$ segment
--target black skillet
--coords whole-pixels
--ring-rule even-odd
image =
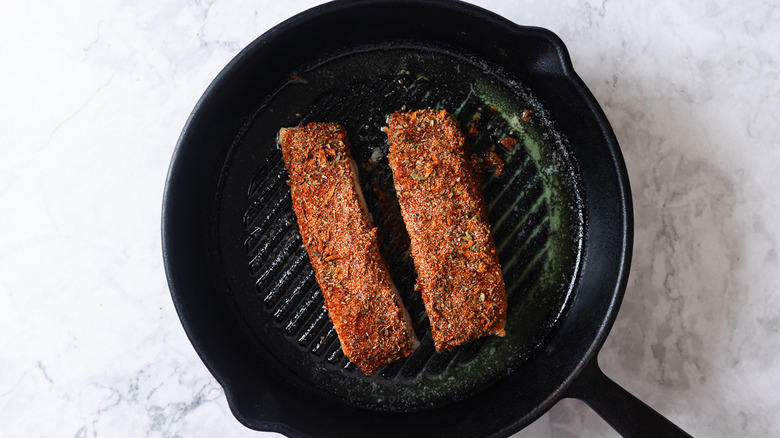
[[[628,181],[617,141],[601,109],[574,71],[563,43],[548,30],[518,26],[485,10],[457,1],[377,1],[332,2],[297,15],[257,38],[224,69],[201,98],[182,133],[171,163],[163,207],[163,251],[172,297],[185,330],[204,363],[222,385],[233,413],[247,427],[295,436],[507,436],[534,421],[563,396],[582,399],[625,436],[689,436],[603,375],[595,358],[615,318],[626,286],[632,247],[632,209]],[[385,155],[388,149],[381,128],[390,111],[431,107],[455,113],[477,154],[501,158],[505,168],[486,170],[484,192],[509,294],[507,337],[484,339],[443,354],[434,353],[423,308],[413,287],[414,273]],[[291,210],[285,170],[274,142],[277,129],[311,121],[341,122],[347,128],[367,200],[382,238],[382,249],[423,342],[414,354],[368,378],[344,357],[325,310]],[[519,140],[515,145],[501,145],[505,138]]]

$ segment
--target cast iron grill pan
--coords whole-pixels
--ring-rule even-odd
[[[547,30],[516,25],[483,9],[453,0],[353,0],[328,3],[291,18],[255,40],[224,69],[200,99],[184,129],[171,162],[163,205],[163,252],[171,294],[184,329],[206,365],[224,389],[231,411],[248,427],[296,436],[508,436],[539,417],[562,397],[582,398],[624,436],[689,436],[604,375],[595,358],[614,321],[626,286],[631,256],[633,219],[629,183],[617,141],[599,105],[573,70],[563,42]],[[514,151],[496,148],[507,164],[501,177],[487,172],[483,189],[509,292],[510,309],[506,338],[489,337],[442,355],[434,354],[419,296],[411,288],[414,275],[386,161],[386,140],[380,130],[389,111],[441,107],[455,113],[465,132],[476,113],[480,114],[479,134],[468,136],[478,154],[489,150],[505,135],[521,140]],[[424,342],[413,355],[366,378],[342,356],[299,236],[275,139],[278,129],[307,121],[340,122],[347,127],[370,209],[383,238],[381,248]],[[517,120],[525,108],[534,111],[530,121]]]

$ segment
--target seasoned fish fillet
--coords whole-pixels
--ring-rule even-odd
[[[304,244],[325,300],[325,305],[339,337],[344,354],[367,375],[372,375],[382,366],[409,355],[418,344],[405,309],[390,276],[386,263],[380,255],[376,229],[372,224],[357,178],[357,170],[350,154],[345,129],[338,124],[312,123],[304,126],[280,129],[278,140],[289,175],[293,205]]]
[[[486,212],[480,175],[475,171],[470,150],[454,118],[445,111],[421,110],[412,112],[397,112],[389,116],[386,131],[391,149],[388,157],[404,221],[411,240],[411,252],[418,276],[416,288],[420,291],[428,314],[437,351],[443,351],[486,335],[496,334],[503,337],[506,317],[506,301],[505,286]]]

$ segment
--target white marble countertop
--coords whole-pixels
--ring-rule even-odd
[[[0,410],[5,436],[150,437],[272,436],[247,430],[231,416],[221,389],[198,359],[178,320],[169,295],[161,258],[160,211],[165,175],[177,137],[196,101],[221,68],[244,46],[273,25],[319,2],[311,0],[278,1],[74,0],[70,2],[5,0],[0,8],[0,231]],[[568,46],[575,67],[603,107],[620,141],[631,179],[635,213],[635,245],[628,289],[615,325],[601,353],[599,363],[609,376],[691,433],[702,437],[780,437],[780,263],[778,258],[780,194],[780,8],[775,0],[734,1],[718,0],[623,2],[613,0],[550,2],[499,0],[473,1],[518,23],[545,27],[557,33]],[[614,437],[614,432],[580,401],[564,400],[517,436],[528,437]]]

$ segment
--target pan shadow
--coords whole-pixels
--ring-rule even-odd
[[[706,125],[714,123],[695,110],[701,103],[657,76],[617,77],[604,66],[585,71],[584,80],[604,110],[616,134],[626,162],[632,190],[634,217],[634,242],[632,266],[625,297],[614,325],[599,356],[599,364],[609,377],[688,432],[696,435],[696,431],[687,428],[683,416],[698,411],[702,400],[720,396],[723,391],[712,378],[713,366],[722,339],[729,331],[728,322],[736,311],[739,291],[735,277],[744,247],[735,213],[742,174],[729,172],[711,153],[713,146],[726,140],[711,138]],[[578,437],[586,429],[591,436],[619,436],[581,401],[568,399],[562,401],[518,436]]]

